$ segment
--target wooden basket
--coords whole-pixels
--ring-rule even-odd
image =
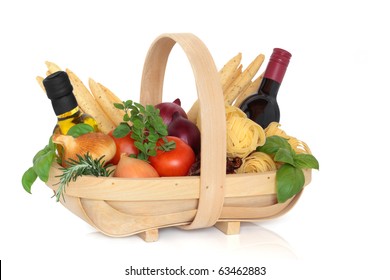
[[[275,172],[269,172],[253,174],[226,174],[226,144],[225,111],[223,95],[216,67],[207,47],[193,34],[162,34],[152,43],[146,58],[143,71],[140,100],[142,104],[156,104],[162,101],[162,92],[165,69],[171,49],[177,42],[187,55],[195,77],[200,107],[201,133],[201,176],[167,177],[135,179],[84,176],[69,184],[66,190],[64,206],[91,225],[108,236],[120,237],[138,234],[146,241],[157,241],[159,228],[178,226],[187,230],[215,226],[227,234],[235,234],[239,232],[240,222],[274,218],[285,213],[294,206],[302,193],[296,195],[284,203],[277,203],[275,185]],[[58,164],[53,164],[47,185],[56,191],[60,173]],[[305,170],[305,186],[311,181],[311,170]]]

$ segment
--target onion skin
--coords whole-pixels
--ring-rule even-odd
[[[179,112],[180,115],[185,118],[188,119],[187,115],[183,108],[181,107],[181,103],[179,97],[172,102],[163,102],[156,105],[154,107],[160,110],[160,115],[163,120],[164,124],[168,126],[171,123],[173,115],[175,112]]]
[[[201,137],[199,129],[196,125],[187,119],[182,117],[178,112],[175,112],[172,117],[172,121],[168,126],[168,135],[175,136],[179,138],[189,145],[194,151],[195,155],[199,155],[200,149]]]
[[[90,132],[92,133],[87,133],[75,138],[69,135],[56,134],[52,135],[53,143],[63,146],[63,152],[61,158],[62,161],[61,164],[63,167],[67,167],[66,161],[71,159],[78,160],[77,154],[82,156],[89,153],[92,158],[97,159],[103,156],[106,163],[110,161],[114,156],[116,152],[116,146],[114,140],[109,136],[101,132]]]
[[[130,157],[125,154],[122,154],[117,166],[115,170],[114,177],[131,178],[142,178],[155,177],[159,177],[159,175],[153,166],[146,162],[142,160]]]

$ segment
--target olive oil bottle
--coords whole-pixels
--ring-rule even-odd
[[[57,123],[54,129],[53,133],[67,134],[70,128],[79,123],[84,123],[89,125],[96,131],[98,130],[96,121],[90,116],[82,112],[79,107],[76,99],[73,93],[73,88],[66,72],[62,71],[58,71],[46,77],[43,82],[48,98],[51,100],[52,106],[57,117]]]

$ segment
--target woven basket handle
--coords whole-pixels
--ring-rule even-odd
[[[169,53],[177,42],[186,54],[192,67],[198,94],[200,109],[201,131],[201,169],[199,202],[196,216],[190,225],[182,227],[185,229],[191,229],[209,227],[214,225],[219,218],[223,205],[226,168],[226,127],[224,101],[221,87],[217,70],[211,55],[206,47],[201,40],[192,34],[186,33],[175,33],[171,34],[164,34],[158,37],[152,44],[148,52],[145,62],[142,76],[140,102],[143,104],[149,104],[154,105],[162,101],[162,93],[164,76]]]

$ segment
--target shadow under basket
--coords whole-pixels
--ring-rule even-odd
[[[275,218],[289,211],[296,203],[302,192],[299,193],[283,203],[278,203],[276,197],[275,181],[276,171],[260,173],[236,174],[226,174],[226,125],[224,100],[217,70],[209,51],[200,39],[189,33],[175,33],[160,35],[152,44],[146,57],[141,84],[140,103],[153,105],[161,102],[164,75],[169,54],[176,42],[186,53],[193,70],[198,95],[201,138],[201,176],[193,176],[128,179],[124,178],[83,176],[68,185],[61,203],[72,212],[106,235],[114,237],[123,237],[137,234],[146,241],[156,241],[158,237],[158,229],[166,227],[179,227],[186,230],[215,226],[226,234],[239,234],[240,222],[256,221]],[[61,172],[59,164],[52,164],[47,185],[55,191]],[[305,186],[311,182],[311,170],[304,170]]]

